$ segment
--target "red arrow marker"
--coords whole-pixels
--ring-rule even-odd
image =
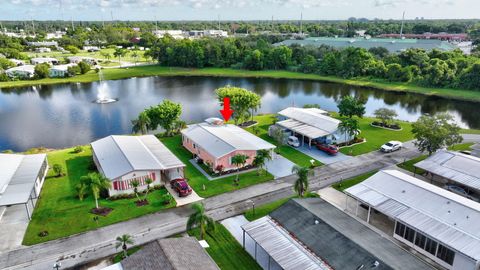
[[[230,109],[230,98],[228,97],[224,97],[223,102],[224,107],[222,111],[221,109],[220,112],[222,115],[225,121],[226,122],[227,122],[233,113],[234,111]]]

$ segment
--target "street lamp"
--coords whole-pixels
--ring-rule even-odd
[[[253,216],[255,216],[255,202],[252,200],[250,199],[246,201],[248,205],[250,202],[252,205]]]
[[[53,269],[58,270],[60,269],[61,265],[61,263],[56,263],[53,265]]]

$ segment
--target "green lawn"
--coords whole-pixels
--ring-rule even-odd
[[[92,220],[95,215],[88,213],[95,205],[92,195],[81,201],[77,198],[75,189],[80,177],[88,173],[92,163],[92,157],[90,147],[84,147],[84,152],[77,154],[72,153],[73,148],[49,152],[48,159],[50,166],[57,163],[62,165],[65,171],[66,175],[58,178],[52,177],[53,173],[50,169],[41,192],[41,197],[37,204],[23,240],[23,244],[30,245],[55,239],[87,231],[96,228],[123,221],[167,208],[174,207],[175,203],[173,202],[168,205],[163,205],[162,195],[167,193],[167,189],[163,189],[153,191],[148,195],[149,205],[137,207],[134,202],[137,199],[127,199],[112,201],[101,199],[99,202],[100,206],[107,207],[114,209],[107,217],[99,217],[98,225]],[[48,236],[39,238],[38,234],[43,231],[48,231]]]
[[[433,96],[440,96],[448,98],[475,101],[480,101],[480,91],[442,88],[431,88],[423,87],[410,83],[406,83],[390,82],[365,78],[346,79],[330,76],[324,76],[313,74],[306,74],[297,72],[268,70],[264,71],[253,71],[225,68],[209,68],[197,69],[179,68],[163,67],[156,65],[151,65],[147,66],[142,66],[126,68],[120,68],[104,69],[105,79],[120,79],[133,77],[156,76],[208,76],[231,77],[247,77],[270,78],[299,79],[340,83],[355,86],[361,86],[390,91],[409,92]],[[0,82],[0,88],[45,84],[49,84],[65,82],[88,82],[98,80],[98,76],[91,76],[87,74],[64,79],[47,79],[31,81]],[[80,53],[77,55],[82,55],[86,53]],[[132,59],[125,58],[127,61]],[[43,56],[48,54],[39,54]],[[91,56],[88,52],[86,55]]]
[[[240,189],[252,185],[268,181],[273,179],[273,176],[269,173],[262,170],[260,176],[257,175],[257,171],[253,171],[242,173],[240,176],[240,182],[238,187],[233,184],[236,176],[226,176],[226,177],[210,181],[196,168],[191,164],[189,160],[192,159],[192,154],[182,146],[180,134],[172,137],[161,138],[161,140],[186,166],[184,172],[188,182],[198,195],[205,198],[223,193]]]
[[[244,213],[245,218],[250,221],[252,221],[267,215],[278,208],[284,204],[294,196],[285,198],[276,201],[258,206],[255,207],[255,214],[253,213],[253,209],[250,209]]]
[[[277,151],[284,157],[288,159],[299,166],[304,167],[310,167],[311,165],[310,160],[313,159],[309,156],[287,145],[278,146],[278,143],[272,138],[268,134],[268,127],[274,124],[276,118],[274,114],[267,114],[263,115],[259,115],[254,117],[254,121],[258,121],[258,125],[246,129],[252,133],[266,141],[271,143],[277,146]],[[319,166],[323,164],[315,159],[315,166]]]
[[[344,180],[338,183],[333,184],[332,187],[339,191],[342,191],[359,183],[365,180],[376,173],[378,171],[373,171],[345,180]]]
[[[96,52],[89,52],[81,50],[77,54],[65,53],[59,51],[55,51],[46,53],[26,52],[29,57],[53,57],[57,59],[62,61],[64,58],[72,56],[82,56],[95,58],[101,60],[107,61],[108,60],[117,62],[114,64],[119,66],[118,62],[118,58],[113,56],[115,49],[106,48]],[[132,57],[132,51],[127,50],[127,55],[121,58],[121,62],[130,62],[134,63],[136,59]],[[137,50],[138,57],[137,62],[140,63],[148,63],[143,57],[144,51]],[[102,53],[109,53],[111,57],[110,59],[105,59],[102,55]]]
[[[403,128],[401,131],[397,131],[389,130],[377,127],[370,126],[370,124],[377,119],[370,117],[363,117],[365,118],[359,119],[359,123],[361,132],[358,137],[366,138],[367,142],[350,147],[345,147],[340,150],[342,153],[355,156],[377,150],[385,143],[389,141],[394,140],[403,142],[408,141],[413,139],[413,135],[411,132],[412,128],[410,122],[396,121]]]
[[[405,170],[409,171],[413,173],[415,172],[415,169],[414,164],[415,164],[427,158],[429,156],[425,155],[422,155],[422,156],[409,160],[397,165],[399,167]],[[416,171],[417,174],[423,174],[425,171],[421,169],[417,168]]]
[[[221,270],[260,270],[262,269],[257,263],[242,247],[224,226],[217,222],[215,232],[207,233],[205,239],[210,247],[205,249],[216,263]],[[199,234],[199,230],[195,229],[189,232],[189,234],[198,238]]]
[[[474,143],[460,143],[462,144],[457,144],[452,146],[448,148],[448,150],[457,151],[469,151],[472,149],[470,148],[473,144],[474,146]]]
[[[120,262],[124,259],[124,254],[122,250],[121,252],[117,253],[113,258],[113,262],[114,264]],[[128,256],[129,256],[134,253],[138,251],[142,248],[141,246],[137,246],[135,247],[129,248],[127,251]]]

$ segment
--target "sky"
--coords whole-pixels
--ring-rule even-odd
[[[413,19],[422,17],[426,19],[459,18],[480,18],[480,0],[252,0],[120,0],[0,0],[0,20],[28,20],[33,18],[37,20],[66,19],[83,20],[111,20],[112,16],[114,20],[218,20],[270,20],[272,16],[277,20],[285,19],[294,20],[299,19],[302,13],[305,20],[324,20],[347,19],[351,17],[363,18],[400,19],[404,10],[406,11],[406,19]]]

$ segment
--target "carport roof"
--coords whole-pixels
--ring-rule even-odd
[[[346,193],[369,205],[390,217],[410,226],[467,256],[477,261],[480,261],[480,204],[461,196],[398,171],[394,170],[385,170],[379,172],[362,182],[345,190]]]
[[[292,130],[298,133],[306,136],[310,138],[316,138],[324,136],[333,133],[337,130],[339,125],[341,121],[332,117],[328,116],[326,111],[315,108],[303,108],[289,107],[277,113],[289,119],[282,121],[276,123],[279,125]]]
[[[445,150],[441,150],[426,159],[415,164],[414,166],[440,176],[444,178],[449,179],[473,189],[480,190],[480,158],[473,156],[463,154],[458,152]]]
[[[4,206],[27,203],[29,199],[40,171],[46,159],[46,154],[25,155],[11,154],[0,154],[0,206]]]
[[[144,170],[163,170],[185,166],[176,156],[153,135],[135,136],[120,136],[112,135],[91,143],[92,148],[97,159],[105,176],[110,179],[114,179],[133,171]]]

